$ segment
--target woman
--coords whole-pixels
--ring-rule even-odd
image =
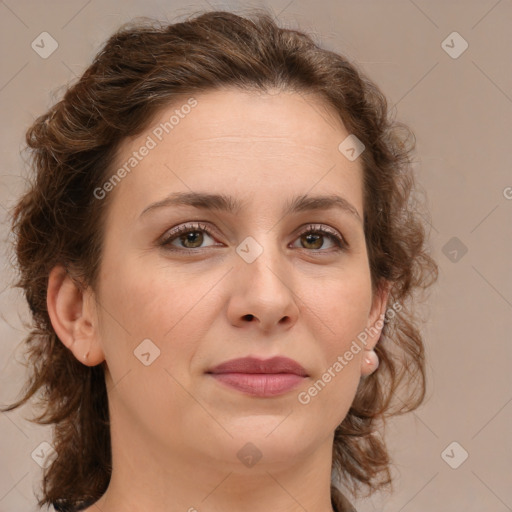
[[[339,483],[357,496],[363,486],[369,492],[391,485],[390,459],[378,427],[388,416],[416,409],[425,396],[424,346],[410,298],[436,280],[437,267],[425,247],[426,235],[414,202],[410,130],[390,118],[386,101],[379,89],[344,57],[319,47],[303,32],[279,28],[265,11],[246,17],[215,10],[167,26],[153,22],[128,24],[111,37],[79,80],[26,132],[36,174],[32,185],[12,211],[20,282],[34,317],[34,328],[26,339],[33,372],[22,399],[3,410],[15,409],[41,390],[44,412],[34,420],[55,425],[39,506],[52,504],[56,510],[119,511],[305,510],[322,512],[356,510],[338,488]]]

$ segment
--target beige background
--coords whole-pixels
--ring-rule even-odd
[[[26,332],[21,321],[29,316],[19,291],[10,288],[13,278],[6,245],[9,235],[4,213],[22,189],[24,166],[20,152],[26,127],[59,97],[63,87],[83,71],[108,35],[122,23],[142,14],[172,20],[197,9],[222,8],[238,11],[252,5],[268,5],[282,22],[313,32],[322,44],[353,59],[377,82],[397,110],[397,117],[410,125],[417,137],[417,172],[427,193],[432,215],[431,245],[440,267],[440,279],[429,300],[430,319],[425,331],[427,345],[429,389],[427,402],[413,414],[392,421],[386,434],[394,461],[396,491],[392,496],[379,494],[356,503],[358,511],[412,512],[416,511],[503,512],[512,510],[512,391],[510,369],[512,362],[512,262],[512,159],[511,155],[512,101],[512,4],[511,0],[461,1],[407,1],[275,0],[265,3],[132,1],[62,1],[34,2],[9,0],[0,4],[1,77],[0,82],[2,167],[0,201],[2,220],[2,283],[1,290],[0,401],[4,404],[16,396],[25,374],[16,360],[21,358],[20,344]],[[34,493],[38,488],[41,470],[30,455],[35,448],[49,437],[50,430],[25,421],[29,408],[0,416],[0,512],[36,511]],[[43,31],[50,33],[60,46],[49,58],[43,59],[30,47],[33,40]],[[441,44],[455,30],[470,46],[457,58],[450,57]],[[464,448],[470,456],[455,470],[440,455],[454,441],[458,443],[448,460],[458,461]],[[453,51],[460,49],[462,41],[447,39]],[[461,257],[463,245],[468,251]]]

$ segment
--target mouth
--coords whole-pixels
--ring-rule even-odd
[[[251,357],[246,357],[224,362],[207,371],[215,380],[223,385],[248,395],[259,397],[268,397],[280,395],[290,391],[302,383],[308,376],[307,371],[297,362],[287,357],[276,357],[264,360]]]

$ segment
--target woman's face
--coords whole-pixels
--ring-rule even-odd
[[[331,446],[334,430],[345,417],[352,402],[364,367],[364,350],[355,351],[353,341],[377,320],[386,304],[373,300],[363,225],[362,159],[349,160],[338,147],[350,133],[318,101],[296,93],[261,94],[227,90],[200,94],[162,111],[142,135],[125,141],[117,155],[116,177],[97,191],[98,201],[112,193],[106,224],[101,268],[96,296],[96,341],[106,361],[113,434],[131,438],[157,457],[180,456],[187,460],[230,464],[243,469],[244,454],[262,455],[261,463],[292,462],[324,446]],[[207,372],[221,363],[241,357],[266,358],[285,356],[301,364],[308,376],[263,377],[215,376]],[[342,197],[337,203],[312,202],[319,196]],[[178,204],[179,194],[202,197]],[[187,228],[188,234],[173,234],[177,228]]]

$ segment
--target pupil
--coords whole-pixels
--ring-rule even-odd
[[[312,243],[315,244],[320,238],[321,240],[322,235],[309,234],[305,236],[308,240],[307,244],[308,243]],[[319,246],[318,242],[315,248],[318,248],[318,244]],[[322,243],[320,243],[320,245],[321,247]],[[314,240],[311,240],[312,239]]]
[[[199,232],[190,232],[185,235],[184,240],[185,243],[190,243],[194,244],[194,238],[198,237],[199,239],[199,245],[201,245],[201,236]],[[197,241],[196,239],[196,243],[197,245]]]

